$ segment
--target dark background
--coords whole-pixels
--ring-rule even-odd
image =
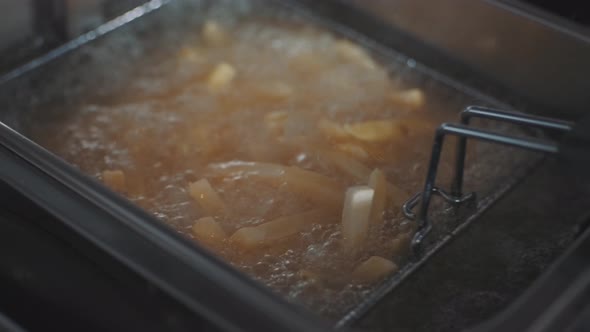
[[[527,2],[534,5],[570,20],[587,26],[590,25],[590,10],[588,10],[588,5],[587,1],[573,0],[528,0]]]

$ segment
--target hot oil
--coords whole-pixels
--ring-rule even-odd
[[[298,21],[263,19],[235,19],[227,22],[208,21],[196,35],[195,40],[187,43],[171,56],[138,76],[131,86],[111,98],[108,103],[87,103],[81,105],[75,115],[52,122],[36,123],[32,131],[34,139],[86,172],[112,185],[105,177],[105,171],[122,172],[125,181],[122,193],[185,236],[197,238],[192,229],[197,219],[211,216],[229,237],[241,228],[259,225],[281,217],[314,210],[324,213],[320,220],[311,220],[293,234],[266,245],[246,248],[227,238],[203,240],[202,244],[244,272],[292,300],[326,316],[338,316],[355,305],[384,278],[380,277],[368,282],[357,282],[351,272],[370,256],[378,256],[400,264],[404,261],[414,226],[400,215],[400,204],[420,188],[425,174],[434,131],[439,123],[455,119],[466,99],[448,98],[444,91],[407,84],[399,68],[385,67],[359,46],[316,27]],[[329,207],[304,190],[295,190],[292,183],[242,172],[227,171],[241,162],[261,162],[296,167],[317,173],[333,182],[342,196],[351,185],[366,185],[369,173],[375,169],[383,170],[390,185],[394,187],[381,223],[371,226],[365,243],[353,251],[343,249],[340,223],[342,206]],[[213,215],[197,203],[188,190],[189,184],[205,178],[226,206],[224,212]],[[375,139],[381,127],[369,126],[355,136],[347,125],[359,125],[369,121],[402,124],[394,134]],[[452,154],[446,154],[440,168],[440,177],[448,179],[451,172],[449,160]],[[416,93],[420,100],[404,99],[406,93]],[[213,79],[216,69],[221,78]]]

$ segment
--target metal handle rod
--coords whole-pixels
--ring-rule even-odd
[[[500,134],[484,130],[471,128],[465,125],[443,123],[436,131],[430,160],[425,183],[421,196],[421,201],[417,220],[418,226],[418,230],[414,236],[412,242],[412,246],[415,250],[419,249],[422,242],[425,237],[431,230],[431,225],[428,219],[428,211],[431,199],[434,192],[434,187],[445,135],[454,135],[465,139],[470,138],[511,146],[522,148],[528,150],[547,153],[558,153],[558,145],[555,143],[533,138],[523,138],[507,135]]]
[[[461,124],[468,124],[473,117],[490,119],[499,121],[503,121],[519,125],[523,125],[529,127],[534,127],[544,129],[548,129],[566,132],[572,130],[574,124],[573,122],[527,114],[490,108],[481,106],[470,106],[461,112]]]
[[[568,132],[572,130],[574,123],[567,121],[559,120],[526,114],[507,111],[478,106],[470,106],[461,112],[461,124],[468,125],[472,117],[483,118],[531,127],[553,130],[561,132]],[[462,196],[463,179],[467,140],[466,137],[460,137],[457,143],[455,167],[455,172],[451,188],[451,193],[453,196],[460,197]]]

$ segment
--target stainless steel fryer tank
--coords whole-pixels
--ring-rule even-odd
[[[519,88],[526,90],[528,88],[533,90],[522,92],[520,90],[512,91],[515,93],[505,93],[511,89],[506,87],[510,84],[514,86],[514,82],[504,82],[496,77],[489,77],[485,71],[485,63],[473,65],[473,59],[470,64],[469,61],[465,61],[465,55],[460,52],[450,55],[447,49],[442,50],[445,55],[435,60],[440,62],[429,63],[432,59],[432,53],[428,54],[424,51],[437,50],[441,48],[441,44],[433,46],[427,35],[420,36],[421,40],[414,40],[401,33],[395,36],[394,32],[400,32],[395,30],[387,30],[391,23],[397,29],[404,28],[403,22],[399,24],[397,21],[393,21],[375,22],[374,26],[370,21],[372,16],[364,16],[360,15],[355,17],[362,17],[365,19],[359,22],[367,23],[362,26],[352,21],[353,17],[350,15],[355,13],[356,8],[351,9],[350,7],[343,5],[337,1],[329,5],[330,1],[316,6],[309,4],[305,4],[306,1],[302,1],[308,10],[311,8],[312,13],[318,13],[323,16],[328,7],[334,14],[330,15],[330,19],[340,25],[357,32],[384,44],[389,47],[395,46],[396,43],[406,46],[405,50],[408,50],[407,56],[411,59],[417,59],[420,63],[424,63],[428,67],[435,66],[433,70],[460,80],[463,82],[473,82],[473,86],[477,89],[490,89],[485,92],[503,100],[507,100],[507,104],[513,103],[518,107],[525,107],[528,109],[538,110],[542,113],[547,113],[553,111],[558,107],[553,104],[547,106],[549,107],[535,108],[539,105],[546,105],[544,98],[548,94],[540,93],[537,88],[526,85],[526,82],[516,82],[522,85]],[[4,84],[13,84],[18,88],[10,92],[19,91],[24,94],[24,91],[37,90],[43,87],[39,80],[44,76],[36,76],[37,80],[34,79],[27,82],[27,72],[14,72],[6,76],[7,82]],[[566,100],[573,103],[569,104],[558,97],[552,99],[553,103],[563,103],[558,105],[565,111],[564,116],[574,116],[579,109],[577,105],[586,101],[585,96],[578,92],[578,97],[575,98],[577,89],[572,89],[568,95],[575,96]],[[538,272],[540,272],[542,266],[545,266],[562,248],[567,246],[568,240],[572,240],[571,231],[575,225],[575,221],[571,224],[563,225],[563,245],[553,248],[552,254],[548,254],[544,261],[539,263]],[[5,113],[3,116],[5,122],[18,129],[24,119],[20,118],[21,115],[14,113]],[[575,46],[587,51],[580,39],[577,35],[564,33],[563,40],[573,43],[577,41],[581,43]],[[43,62],[50,61],[54,59],[46,58],[33,66],[42,65],[36,69],[30,68],[28,69],[35,70],[39,73],[45,70],[52,71],[45,68],[51,66],[51,64],[43,66]],[[538,238],[533,236],[528,240],[535,242],[536,241],[549,241],[543,237],[549,234],[540,234]],[[579,211],[583,204],[576,202],[572,209],[566,209],[569,211]],[[419,35],[410,28],[405,31],[411,36]],[[450,63],[449,68],[451,68],[452,73],[446,73],[445,63]],[[1,99],[10,102],[15,95],[10,96],[5,96]],[[16,98],[24,98],[22,100],[29,97],[25,95],[20,95],[16,92]],[[572,73],[566,70],[563,74],[567,77],[571,77]],[[507,10],[506,15],[512,17],[516,14]],[[82,45],[70,45],[72,51]],[[453,255],[454,259],[460,260],[460,255]],[[414,317],[420,317],[419,312],[411,316]],[[10,81],[21,74],[20,82],[18,76],[15,81]],[[541,28],[550,29],[550,27],[540,25]],[[578,195],[583,196],[583,190],[580,190]],[[529,92],[534,90],[538,93],[535,95]],[[487,2],[481,6],[491,6]],[[569,217],[568,220],[575,220],[575,217]],[[366,9],[371,10],[370,5],[367,5]],[[555,218],[560,218],[564,216],[556,215]],[[413,294],[420,294],[415,289]],[[535,81],[535,77],[527,79]],[[374,309],[373,313],[379,311],[379,309]],[[412,55],[411,51],[419,52]],[[493,7],[497,10],[503,7]],[[525,26],[527,21],[522,21]],[[552,235],[559,233],[559,231],[551,234]],[[415,4],[419,7],[419,1]],[[486,87],[486,81],[490,83]],[[398,293],[392,293],[391,296],[393,296]],[[573,80],[574,84],[579,81]],[[408,9],[412,6],[406,5]],[[369,318],[363,322],[367,323]],[[583,62],[580,66],[586,65]],[[441,59],[445,59],[441,64]],[[532,68],[531,72],[536,72]],[[63,97],[67,100],[67,95]],[[551,191],[549,195],[554,194]],[[571,212],[573,215],[577,212]],[[492,241],[491,238],[486,241]],[[553,91],[559,92],[557,89]],[[513,206],[517,204],[509,204]],[[117,34],[117,31],[112,32]],[[120,69],[125,71],[125,68]],[[34,97],[32,102],[35,102]],[[467,238],[466,236],[460,239]],[[33,73],[32,75],[38,75]]]

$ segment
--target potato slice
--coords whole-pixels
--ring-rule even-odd
[[[197,220],[193,225],[191,229],[196,238],[202,241],[207,242],[217,242],[227,238],[227,235],[223,229],[220,224],[211,217],[204,217]]]
[[[126,191],[126,182],[125,173],[121,170],[106,170],[102,172],[102,177],[104,184],[113,190],[122,193]]]
[[[328,214],[322,210],[313,210],[307,212],[278,218],[269,222],[264,223],[257,226],[241,228],[230,237],[230,241],[244,249],[250,249],[270,245],[277,241],[296,234],[302,230],[306,225],[310,225],[314,223],[321,223],[328,219]]]
[[[379,120],[375,121],[369,121],[351,124],[345,124],[343,127],[346,132],[357,139],[367,142],[382,142],[400,138],[407,135],[407,129],[401,122],[394,120]]]
[[[202,35],[203,39],[207,45],[212,46],[219,46],[224,44],[227,42],[228,38],[226,31],[224,29],[218,22],[210,20],[211,21],[207,21],[203,24],[202,31]]]
[[[362,247],[367,237],[369,225],[369,220],[374,194],[374,190],[367,186],[353,186],[348,189],[345,196],[344,206],[342,214],[342,222],[341,226],[342,238],[342,246],[348,250],[360,250]]]
[[[370,220],[371,224],[376,225],[383,223],[383,216],[386,209],[387,203],[387,190],[388,184],[384,174],[381,170],[376,169],[369,175],[369,185],[374,191],[374,195],[371,209]]]
[[[360,283],[373,283],[381,280],[395,272],[399,269],[397,265],[393,262],[387,259],[377,256],[373,256],[368,259],[355,268],[352,273],[352,276],[355,282]]]
[[[235,78],[236,74],[236,70],[230,64],[224,63],[219,63],[213,70],[209,75],[207,79],[207,87],[210,92],[218,92],[228,87]]]
[[[350,41],[346,40],[340,40],[335,42],[335,50],[338,55],[347,60],[356,63],[365,68],[373,70],[377,68],[376,64],[367,51],[360,46]]]
[[[418,109],[424,106],[426,98],[424,93],[421,89],[415,88],[416,89],[411,89],[400,91],[396,91],[391,94],[389,99],[395,104],[401,106],[406,107],[412,110]]]
[[[207,215],[220,216],[225,215],[227,210],[225,203],[221,199],[217,192],[213,189],[207,179],[201,179],[201,180],[194,182],[189,185],[189,192],[190,196],[194,199]]]

